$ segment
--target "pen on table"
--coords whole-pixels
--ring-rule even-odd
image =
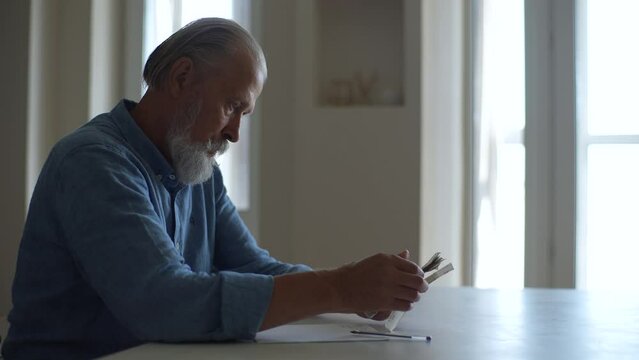
[[[351,333],[358,335],[368,335],[388,337],[401,338],[411,340],[423,341],[430,342],[431,340],[431,336],[417,336],[407,335],[395,334],[385,333],[371,332],[355,330],[352,330]]]

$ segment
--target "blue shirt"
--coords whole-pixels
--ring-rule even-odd
[[[100,115],[56,144],[43,167],[32,197],[20,247],[13,287],[13,308],[8,317],[10,329],[2,350],[6,359],[31,358],[86,358],[100,356],[150,341],[209,341],[253,338],[260,327],[271,299],[274,275],[311,269],[302,265],[291,265],[278,262],[258,246],[227,195],[219,169],[215,167],[212,179],[194,186],[186,186],[178,182],[170,165],[129,114],[135,103],[123,100],[109,113]]]

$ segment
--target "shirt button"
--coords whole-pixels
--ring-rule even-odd
[[[170,180],[175,180],[176,178],[176,176],[172,174],[170,174],[169,177]]]
[[[176,241],[175,246],[178,252],[180,252],[180,245],[178,241],[177,243]]]

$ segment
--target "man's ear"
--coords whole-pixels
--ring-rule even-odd
[[[168,80],[168,87],[170,94],[174,97],[179,97],[184,92],[185,88],[193,82],[194,78],[194,73],[195,71],[193,61],[187,57],[181,57],[174,62],[170,70]]]

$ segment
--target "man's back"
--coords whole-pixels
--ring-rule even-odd
[[[151,340],[173,341],[248,338],[254,336],[270,299],[273,279],[269,275],[304,269],[279,263],[258,248],[225,193],[220,173],[216,168],[213,179],[194,186],[185,186],[176,181],[171,167],[130,117],[127,108],[135,104],[122,102],[111,113],[101,115],[57,144],[43,168],[32,198],[20,248],[13,290],[14,307],[9,316],[10,328],[2,353],[8,358],[82,358],[98,356]]]
[[[113,335],[120,335],[123,339],[113,339],[114,343],[122,342],[134,345],[140,342],[109,313],[107,308],[103,306],[97,293],[89,286],[76,266],[72,255],[64,242],[63,230],[58,221],[60,214],[55,211],[58,187],[56,172],[67,155],[83,147],[101,143],[105,146],[115,146],[118,133],[114,125],[102,115],[57,144],[42,170],[33,195],[21,243],[13,289],[14,307],[9,316],[12,325],[3,350],[9,358],[15,348],[19,357],[46,357],[47,353],[62,357],[82,357],[89,349],[105,339],[111,340]],[[97,340],[95,344],[89,345],[90,339]],[[101,330],[109,332],[100,334]]]

